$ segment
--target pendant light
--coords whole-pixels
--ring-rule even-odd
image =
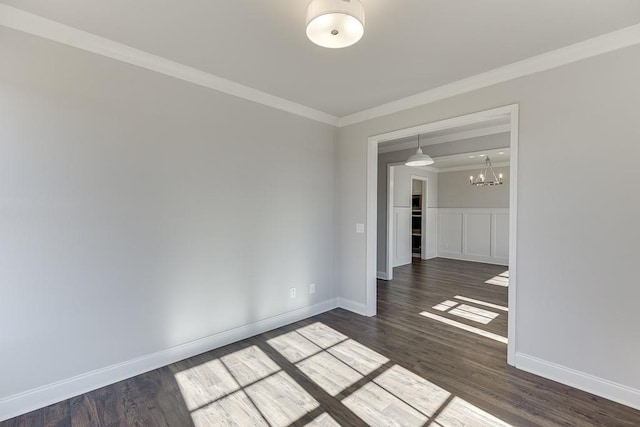
[[[474,179],[474,177],[470,175],[470,184],[476,186],[488,186],[503,185],[503,173],[496,174],[488,155],[485,160],[484,166],[479,175]]]
[[[306,29],[307,37],[314,43],[320,46],[328,48],[343,48],[353,45],[361,39],[364,33],[364,29],[365,17],[364,8],[360,0],[312,0],[307,6]]]
[[[423,153],[420,147],[420,133],[417,136],[418,147],[416,153],[409,158],[405,163],[406,166],[427,166],[433,164],[434,160],[430,156]]]

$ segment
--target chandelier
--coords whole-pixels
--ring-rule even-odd
[[[499,185],[503,184],[503,173],[496,175],[495,171],[491,163],[489,156],[487,156],[485,160],[484,166],[479,175],[474,179],[474,176],[470,176],[470,184],[477,186],[492,186]]]

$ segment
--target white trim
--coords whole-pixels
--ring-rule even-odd
[[[352,312],[364,316],[370,316],[368,308],[365,304],[359,303],[348,299],[342,298],[338,298],[337,303],[338,307]]]
[[[460,171],[467,170],[482,170],[483,165],[474,164],[476,165],[457,166],[455,167],[441,168],[437,168],[437,173],[446,172]],[[492,163],[492,167],[509,167],[511,162],[506,162]]]
[[[519,104],[512,104],[510,111],[510,123],[511,127],[510,136],[510,168],[509,177],[510,181],[509,220],[509,280],[508,303],[509,310],[508,317],[508,333],[507,360],[508,364],[515,366],[516,345],[516,337],[517,277],[517,224],[518,205],[517,201],[518,187],[518,179],[519,139]]]
[[[377,279],[384,280],[388,281],[389,280],[387,273],[383,271],[378,271],[377,274]]]
[[[620,384],[560,365],[521,353],[516,353],[516,367],[523,370],[570,386],[619,403],[640,410],[640,390]]]
[[[104,38],[16,8],[0,3],[0,25],[87,51],[96,54],[153,71],[233,96],[264,105],[296,115],[331,125],[337,126],[338,121],[337,117],[289,100],[255,89],[183,64]]]
[[[376,149],[375,153],[377,156],[377,145],[382,142],[413,136],[419,133],[421,134],[426,133],[444,130],[457,127],[479,123],[489,120],[498,118],[510,115],[517,104],[512,104],[505,106],[481,111],[428,123],[372,136],[368,138],[369,142],[373,143]]]
[[[393,280],[393,241],[394,237],[393,228],[393,218],[394,214],[393,210],[394,188],[394,181],[395,177],[393,167],[397,165],[401,165],[403,163],[389,163],[387,166],[387,198],[386,202],[387,208],[387,218],[386,229],[387,233],[386,256],[386,267],[388,280]]]
[[[377,143],[374,151],[369,143],[367,155],[367,167],[366,222],[367,230],[365,238],[365,259],[366,263],[365,268],[365,311],[367,316],[375,316],[377,313],[377,284],[376,277],[367,273],[371,272],[375,273],[377,269],[377,182],[378,160]],[[391,280],[393,274],[393,269],[392,264],[387,264],[387,272]]]
[[[509,105],[456,117],[368,137],[367,142],[367,211],[366,215],[368,228],[366,236],[366,246],[365,285],[367,313],[375,316],[377,285],[376,276],[377,224],[377,181],[378,159],[378,146],[380,142],[411,136],[421,133],[452,128],[506,116],[510,116],[510,148],[511,152],[510,173],[510,189],[509,264],[510,277],[509,298],[507,362],[511,365],[515,364],[516,332],[516,318],[517,300],[516,296],[517,284],[516,264],[517,260],[517,223],[518,149],[518,104]]]
[[[509,151],[509,146],[504,147],[498,147],[494,148],[456,154],[434,157],[434,161],[455,160],[463,158],[465,159],[469,157],[470,155],[479,157],[483,155],[489,154],[491,156],[495,156],[494,152],[505,152]],[[484,159],[479,158],[475,160],[481,162],[474,165],[480,169],[484,163]]]
[[[484,136],[505,133],[509,132],[510,128],[509,124],[499,125],[478,129],[475,129],[467,131],[454,133],[446,135],[433,137],[421,138],[420,145],[421,147],[454,141],[469,139]],[[409,149],[416,148],[417,144],[413,141],[406,141],[408,142],[379,147],[379,153],[381,154]]]
[[[488,264],[492,264],[496,265],[507,266],[509,262],[509,260],[505,258],[484,256],[479,255],[451,252],[444,251],[440,249],[438,252],[438,257],[448,259],[477,262]]]
[[[437,208],[439,213],[450,213],[473,214],[510,214],[509,208]]]
[[[558,67],[609,52],[640,44],[640,24],[631,26],[501,67],[394,101],[339,118],[335,116],[289,100],[234,82],[197,69],[60,23],[5,4],[0,3],[0,25],[67,45],[186,81],[204,87],[320,122],[339,127],[346,126],[430,103],[493,85]]]
[[[411,186],[413,186],[413,180],[417,180],[422,182],[422,192],[421,196],[422,200],[421,213],[421,252],[419,258],[422,259],[426,259],[427,253],[426,243],[428,237],[434,238],[432,236],[428,236],[427,222],[428,196],[429,198],[428,185],[428,178],[423,176],[410,174],[410,178]],[[412,213],[413,211],[413,205],[412,207]],[[411,192],[412,194],[412,187]],[[413,251],[412,254],[413,257]]]
[[[96,370],[34,389],[4,398],[0,400],[0,422],[14,417],[96,389],[170,364],[256,335],[333,309],[338,306],[336,298],[313,305],[301,308],[253,323],[219,333],[144,356]]]
[[[640,23],[619,30],[532,57],[498,68],[438,87],[407,97],[339,118],[338,126],[342,127],[391,114],[483,88],[565,65],[602,54],[632,46],[640,43]]]

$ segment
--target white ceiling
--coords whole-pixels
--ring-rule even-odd
[[[7,4],[222,77],[337,116],[343,116],[370,108],[606,33],[640,22],[640,0],[363,0],[366,11],[366,31],[362,40],[350,48],[334,50],[317,47],[307,40],[304,29],[307,0],[194,0],[184,1],[154,0],[28,0],[2,0]]]
[[[440,171],[455,170],[471,170],[476,169],[480,170],[484,165],[486,157],[489,156],[491,162],[494,167],[508,164],[510,160],[510,148],[500,148],[499,149],[485,150],[476,152],[459,154],[434,158],[434,163],[430,168],[435,168]]]

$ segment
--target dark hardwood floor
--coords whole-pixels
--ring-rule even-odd
[[[507,305],[507,287],[500,286],[506,267],[434,258],[395,269],[394,281],[378,281],[378,316],[367,318],[339,309],[185,360],[1,423],[0,427],[29,426],[103,426],[136,425],[160,426],[227,425],[235,421],[240,425],[305,425],[315,420],[315,425],[366,425],[363,419],[379,425],[391,425],[388,416],[408,425],[505,425],[640,426],[640,412],[572,388],[515,369],[506,365],[506,344],[499,339],[506,337],[507,317],[502,307]],[[497,285],[484,282],[497,276]],[[472,326],[471,330],[460,329],[461,325]]]

